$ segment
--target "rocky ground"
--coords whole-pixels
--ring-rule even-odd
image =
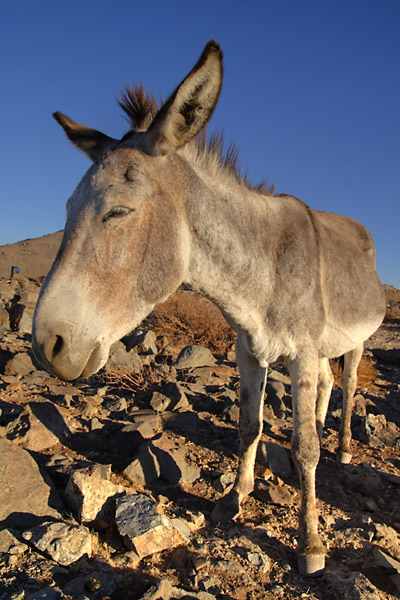
[[[142,330],[115,344],[105,370],[90,379],[68,383],[55,379],[36,366],[30,350],[31,317],[39,286],[34,280],[1,280],[0,285],[0,524],[0,599],[157,599],[183,598],[251,600],[275,598],[362,599],[395,598],[400,596],[400,378],[398,299],[390,303],[391,316],[368,342],[364,372],[356,398],[352,425],[354,458],[351,465],[339,465],[335,462],[341,399],[339,387],[333,390],[317,474],[317,491],[321,534],[328,549],[326,573],[320,578],[305,578],[298,575],[296,559],[299,480],[289,452],[292,422],[289,380],[283,368],[271,369],[264,412],[264,430],[258,456],[256,489],[244,505],[243,515],[233,523],[217,527],[209,521],[212,506],[233,482],[238,456],[238,375],[232,351],[216,356],[202,346],[190,346],[183,352],[165,336]]]

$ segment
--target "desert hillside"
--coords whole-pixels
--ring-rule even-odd
[[[45,276],[49,270],[55,257],[61,242],[62,236],[62,231],[40,237],[29,239],[12,244],[7,244],[0,247],[0,277],[9,279],[12,265],[19,267],[21,276],[36,279]]]

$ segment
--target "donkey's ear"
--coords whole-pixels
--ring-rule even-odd
[[[220,46],[212,39],[205,47],[196,65],[161,108],[144,136],[145,150],[152,155],[161,155],[173,151],[188,142],[200,132],[210,118],[217,103],[222,84],[223,69],[222,62],[223,56]]]
[[[60,125],[61,125],[69,139],[92,160],[95,161],[99,159],[110,146],[116,143],[117,141],[98,131],[81,125],[75,122],[61,112],[56,112],[52,115]]]

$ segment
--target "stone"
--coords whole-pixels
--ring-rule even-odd
[[[103,529],[112,524],[114,520],[115,502],[116,495],[126,492],[126,488],[120,485],[116,485],[109,481],[92,475],[76,471],[70,476],[65,491],[66,499],[74,514],[79,523],[89,525],[95,529]]]
[[[64,589],[65,594],[72,599],[97,598],[105,599],[110,597],[117,588],[117,583],[112,571],[112,569],[103,563],[101,566],[101,570],[95,570],[91,569],[90,572],[82,576],[75,578],[66,585]]]
[[[392,574],[400,574],[400,562],[396,560],[386,553],[379,548],[375,546],[373,550],[374,561],[376,565],[382,567]]]
[[[263,573],[269,572],[271,568],[271,562],[269,558],[266,554],[259,552],[250,552],[247,554],[247,558],[252,565],[258,570]]]
[[[58,521],[51,522],[46,522],[33,528],[23,532],[23,538],[33,544],[37,549],[50,555],[52,559],[64,566],[68,566],[83,556],[86,555],[90,557],[92,552],[92,545],[90,531],[85,527],[73,525]]]
[[[58,512],[49,505],[50,496],[53,490],[44,480],[35,461],[30,454],[9,440],[0,437],[0,475],[1,479],[0,494],[0,520],[3,526],[9,526],[19,528],[29,527],[39,522],[45,518],[51,517],[56,518],[60,516]]]
[[[139,354],[149,355],[156,355],[158,351],[156,343],[156,337],[154,332],[148,330],[140,329],[125,337],[122,340],[125,345],[128,352],[135,348]]]
[[[120,340],[111,346],[108,360],[105,366],[106,373],[116,368],[122,369],[132,373],[138,373],[142,370],[142,365],[137,353],[133,351],[127,352],[125,345]]]
[[[276,443],[260,441],[258,445],[256,460],[261,466],[269,468],[274,475],[280,475],[289,476],[292,474],[292,470],[288,453],[285,448]]]
[[[232,472],[224,473],[213,481],[213,486],[218,492],[222,493],[227,492],[232,487],[234,482],[236,478],[236,474]]]
[[[25,600],[61,600],[64,596],[60,588],[56,587],[46,587],[27,596],[23,595]]]
[[[393,364],[400,365],[400,349],[396,348],[386,349],[377,348],[372,350],[373,355],[379,360],[383,362]]]
[[[122,412],[127,410],[127,404],[126,399],[122,397],[118,397],[112,398],[106,397],[102,403],[102,407],[106,409],[107,411],[112,412]]]
[[[266,388],[266,401],[272,408],[274,412],[278,418],[284,418],[286,413],[286,407],[283,401],[283,397],[285,396],[285,388],[284,384],[280,381],[268,381]]]
[[[7,311],[1,303],[0,304],[0,330],[4,331],[8,329],[9,321],[9,315]]]
[[[139,600],[212,600],[216,600],[214,595],[204,591],[195,592],[191,591],[187,591],[179,588],[173,587],[171,583],[167,579],[163,579],[158,583],[150,587],[147,591]]]
[[[294,500],[288,486],[282,485],[276,485],[261,479],[256,479],[253,494],[259,499],[265,502],[285,506],[289,506],[293,505]]]
[[[116,499],[116,526],[126,545],[130,549],[134,550],[141,558],[164,550],[173,548],[182,543],[183,539],[167,517],[159,512],[161,507],[152,499],[142,494],[126,495]]]
[[[200,469],[194,466],[188,465],[185,459],[186,452],[184,447],[178,447],[165,435],[161,434],[152,440],[144,444],[133,461],[124,469],[123,474],[127,479],[133,483],[144,485],[152,485],[160,479],[162,479],[172,484],[177,484],[185,481],[191,483],[200,477]]]
[[[17,419],[8,430],[7,437],[11,439],[28,450],[39,452],[52,447],[67,438],[70,432],[60,411],[53,403],[47,402],[32,402],[27,405]]]
[[[400,449],[400,430],[392,421],[387,421],[384,414],[373,415],[369,413],[366,417],[362,418],[359,430],[359,437],[361,441],[375,448],[378,448],[388,446],[394,449]]]
[[[28,546],[17,538],[10,529],[2,529],[0,532],[0,553],[5,553],[13,555],[19,555],[24,553],[28,548]]]
[[[216,364],[216,361],[209,349],[203,346],[199,345],[189,345],[184,347],[179,354],[175,364],[176,368],[182,369],[199,367],[206,366],[212,366]]]
[[[4,371],[6,375],[15,375],[20,376],[27,375],[33,372],[35,368],[29,355],[27,352],[21,352],[14,355],[14,357],[7,361]]]
[[[362,573],[354,572],[326,571],[323,576],[324,581],[329,584],[329,586],[333,588],[339,598],[344,598],[347,600],[380,600],[381,597],[379,591]]]
[[[150,439],[160,432],[162,428],[162,423],[160,415],[156,411],[144,410],[139,410],[129,416],[132,422],[123,427],[123,430],[132,431],[137,431],[145,439]]]
[[[167,410],[172,410],[183,411],[187,410],[190,406],[184,391],[178,383],[170,382],[161,387],[159,391],[153,392],[153,394],[149,405],[157,412],[163,412]]]

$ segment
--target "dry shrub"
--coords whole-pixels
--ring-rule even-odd
[[[378,374],[374,361],[365,356],[363,356],[360,362],[357,373],[357,387],[369,390],[373,387]],[[339,360],[330,361],[332,371],[334,378],[334,384],[341,387],[341,380],[342,368]]]
[[[116,367],[104,373],[103,378],[105,384],[112,389],[125,390],[134,394],[138,393],[142,394],[159,388],[163,381],[159,374],[152,365],[144,365],[139,373],[132,373],[121,367]]]
[[[219,309],[207,299],[189,291],[183,290],[177,290],[165,303],[158,305],[149,317],[151,327],[157,336],[166,335],[171,345],[182,346],[189,344],[198,344],[208,347],[213,353],[224,354],[230,348],[235,338],[235,334],[223,317]]]

